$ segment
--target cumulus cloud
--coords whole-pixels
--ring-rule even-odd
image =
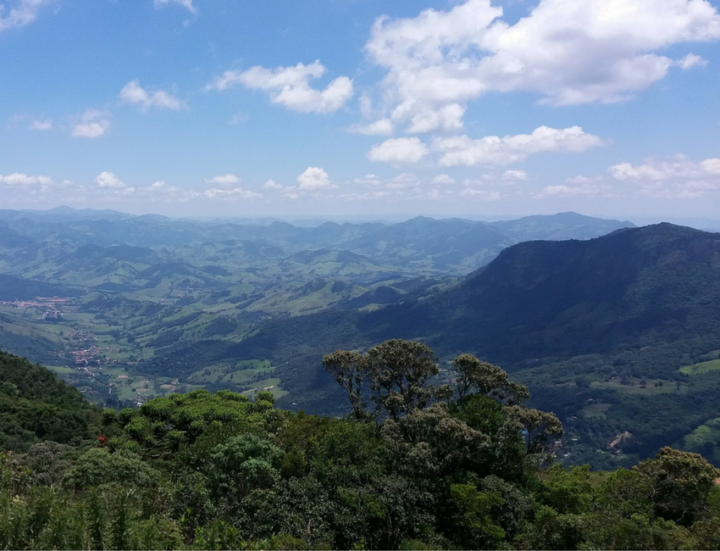
[[[410,111],[409,117],[409,126],[407,130],[410,133],[425,133],[437,130],[448,131],[457,131],[463,128],[463,118],[466,108],[458,104],[451,104],[437,109],[425,108],[421,109],[420,112],[414,113],[413,106],[402,105],[393,111],[393,117],[401,120],[405,118],[404,114],[405,110]]]
[[[57,0],[19,0],[16,5],[8,10],[6,6],[0,5],[0,32],[13,28],[21,27],[33,22],[37,17],[38,13],[43,6],[54,4]]]
[[[330,189],[335,187],[330,180],[329,176],[325,170],[319,167],[308,167],[297,179],[298,189],[304,191],[314,191],[324,189]]]
[[[396,19],[381,17],[376,21],[365,49],[370,61],[387,70],[383,83],[384,99],[394,121],[406,124],[411,132],[421,132],[459,128],[466,103],[488,92],[526,91],[540,94],[543,102],[555,105],[570,105],[597,102],[609,103],[625,100],[663,78],[674,64],[685,69],[701,64],[701,59],[691,54],[679,61],[663,55],[671,45],[720,39],[720,18],[715,7],[706,0],[540,0],[528,15],[511,25],[502,20],[503,10],[488,0],[467,0],[445,11],[429,9],[412,18]]]
[[[720,191],[720,158],[712,158],[697,162],[692,160],[685,156],[679,155],[669,160],[647,159],[643,164],[637,165],[627,162],[622,163],[609,167],[608,171],[612,177],[619,181],[635,183],[644,195],[663,198],[696,199]]]
[[[705,66],[709,63],[707,60],[701,57],[694,54],[690,53],[676,63],[681,69],[686,70],[693,68],[697,66]]]
[[[176,4],[181,6],[185,8],[192,13],[195,14],[197,13],[197,10],[193,4],[193,0],[154,0],[154,4],[156,7],[160,7],[171,4]]]
[[[123,103],[138,105],[141,109],[146,110],[152,108],[172,110],[178,110],[187,109],[187,104],[165,91],[160,90],[152,92],[149,92],[141,87],[138,80],[133,80],[125,85],[120,93],[120,98]]]
[[[496,164],[497,165],[507,164],[523,160],[533,154],[548,152],[581,152],[594,147],[605,145],[607,143],[597,136],[585,133],[579,126],[563,129],[556,129],[543,126],[536,129],[533,133],[502,137],[490,136],[479,139],[471,139],[467,135],[447,138],[438,138],[433,141],[432,148],[442,154],[439,163],[443,166],[467,166]]]
[[[271,179],[268,179],[263,185],[264,188],[269,189],[280,190],[284,187],[280,184]]]
[[[678,156],[670,160],[647,159],[644,164],[636,165],[626,162],[611,166],[608,170],[615,179],[623,181],[627,180],[646,181],[663,181],[671,179],[694,178],[709,176],[720,176],[720,158],[714,158],[708,159],[701,162],[695,162],[684,156]]]
[[[382,143],[373,146],[367,154],[368,159],[375,162],[383,162],[397,164],[416,164],[428,155],[428,149],[426,145],[417,138],[399,138],[395,139],[389,139]]]
[[[53,184],[52,178],[45,176],[34,176],[21,173],[14,173],[4,176],[0,174],[0,183],[12,186],[25,186],[42,185],[44,186]]]
[[[106,132],[110,125],[110,121],[108,115],[104,112],[92,109],[87,109],[81,117],[81,121],[74,126],[71,133],[72,137],[77,137],[91,139],[96,139],[102,137]]]
[[[236,185],[240,183],[240,178],[233,174],[226,174],[224,175],[216,176],[212,178],[205,178],[204,181],[206,184],[216,186],[231,186]]]
[[[103,172],[97,176],[94,181],[99,187],[104,188],[123,188],[127,187],[125,183],[117,177],[114,173],[108,172]]]
[[[308,82],[323,76],[327,69],[317,60],[309,66],[299,62],[295,67],[280,67],[273,69],[257,66],[244,71],[228,70],[208,85],[205,89],[222,91],[237,85],[241,85],[247,88],[269,92],[272,103],[280,104],[293,111],[305,113],[329,113],[340,109],[353,95],[353,83],[348,77],[342,76],[335,79],[323,90],[313,89]]]
[[[433,177],[432,183],[438,185],[449,185],[455,183],[455,179],[450,176],[446,174],[441,174]]]

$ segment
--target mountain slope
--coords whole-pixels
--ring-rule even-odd
[[[422,339],[446,360],[461,352],[470,352],[517,373],[517,377],[530,385],[536,406],[552,410],[567,422],[573,438],[567,444],[570,451],[597,465],[612,466],[614,460],[652,454],[659,446],[672,444],[702,425],[719,417],[720,365],[720,235],[665,224],[624,230],[591,241],[525,242],[503,251],[496,260],[450,289],[365,314],[326,312],[296,319],[271,322],[240,344],[212,351],[216,357],[269,360],[278,367],[276,375],[289,393],[281,402],[311,411],[332,411],[341,402],[321,368],[321,355],[337,348],[363,348],[390,338]],[[192,364],[192,353],[183,358]]]
[[[40,365],[33,365],[25,359],[0,351],[0,450],[23,450],[42,439],[65,443],[75,440],[92,438],[94,434],[94,427],[99,426],[100,410],[90,405],[79,391],[59,380],[55,374]]]

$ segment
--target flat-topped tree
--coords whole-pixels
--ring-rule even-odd
[[[428,385],[429,380],[439,373],[436,357],[430,348],[419,342],[397,339],[393,339],[371,348],[365,355],[352,351],[339,350],[322,358],[325,368],[346,391],[353,408],[354,416],[360,420],[368,417],[362,392],[363,383],[367,381],[375,407],[375,416],[380,415],[383,410],[391,419],[396,419],[417,409],[422,409],[431,404],[433,400],[445,400],[451,396],[451,391],[447,385],[439,387]]]

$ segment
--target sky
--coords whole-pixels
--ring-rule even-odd
[[[0,209],[45,209],[61,206],[205,217],[321,216],[332,217],[414,215],[484,217],[577,211],[589,215],[630,218],[720,218],[720,7],[715,0],[95,0],[0,0]]]

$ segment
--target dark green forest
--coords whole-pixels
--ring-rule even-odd
[[[720,548],[720,491],[714,483],[720,472],[699,455],[667,448],[628,469],[592,472],[588,466],[564,467],[557,462],[563,428],[556,415],[526,406],[531,392],[502,369],[464,353],[453,359],[450,384],[437,384],[440,367],[432,349],[417,341],[389,340],[362,352],[339,350],[323,356],[323,366],[346,399],[347,417],[326,417],[279,409],[271,392],[258,392],[253,400],[235,392],[199,390],[152,399],[137,409],[100,410],[46,369],[10,354],[0,354],[0,402],[3,408],[0,448],[0,547],[8,549],[696,549]]]

